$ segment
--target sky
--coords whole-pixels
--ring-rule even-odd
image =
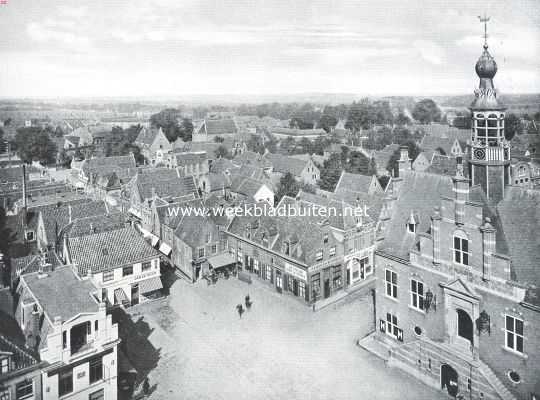
[[[470,94],[478,83],[473,67],[482,50],[483,28],[477,17],[485,12],[491,17],[488,25],[489,49],[500,67],[494,83],[501,93],[540,93],[540,0],[534,0],[422,0],[159,0],[110,0],[106,1],[58,0],[6,0],[7,4],[0,4],[0,97],[169,96],[232,94],[251,94],[350,93],[362,95],[405,95]]]

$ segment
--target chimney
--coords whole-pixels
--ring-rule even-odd
[[[453,188],[455,199],[454,206],[455,213],[454,216],[456,225],[463,225],[464,221],[465,213],[465,202],[468,201],[469,193],[469,183],[468,179],[464,177],[463,170],[462,157],[457,157],[456,175],[453,178]]]
[[[26,213],[27,205],[27,189],[26,184],[27,186],[26,177],[26,166],[24,163],[22,166],[22,186],[23,208]]]
[[[441,224],[442,216],[441,218],[439,207],[435,207],[434,213],[431,218],[432,222],[431,226],[431,230],[433,241],[433,265],[439,265],[441,260],[440,259],[440,232]]]
[[[398,161],[398,176],[402,177],[402,172],[406,170],[411,170],[411,160],[409,159],[408,148],[407,146],[401,146],[400,149],[400,158]]]
[[[495,238],[496,230],[491,224],[490,218],[486,217],[484,224],[480,228],[482,233],[483,251],[483,262],[482,279],[485,281],[489,281],[491,277],[491,267],[492,255],[495,249]]]

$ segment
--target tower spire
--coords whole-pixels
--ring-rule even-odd
[[[484,48],[487,49],[488,47],[487,40],[488,36],[487,31],[487,22],[489,22],[490,18],[484,12],[484,16],[478,16],[480,22],[484,24]]]

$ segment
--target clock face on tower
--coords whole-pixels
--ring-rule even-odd
[[[484,160],[485,158],[485,150],[481,148],[478,148],[474,150],[474,158],[480,160]]]

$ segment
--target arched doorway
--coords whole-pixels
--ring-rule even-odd
[[[447,364],[441,364],[441,389],[446,389],[449,395],[456,398],[458,391],[458,375],[455,369]]]
[[[473,323],[471,318],[468,313],[461,309],[457,309],[457,335],[469,341],[472,346],[473,342]]]

